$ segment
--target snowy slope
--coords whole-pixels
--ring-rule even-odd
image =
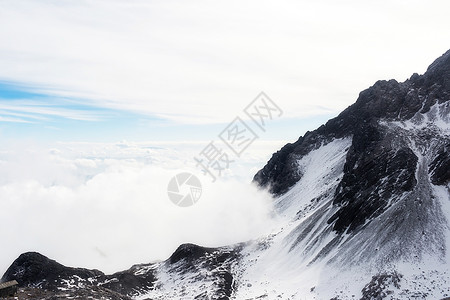
[[[344,168],[352,142],[352,136],[325,142],[296,161],[296,166],[301,178],[288,192],[276,199],[277,213],[280,217],[279,228],[269,236],[232,248],[225,248],[198,259],[195,270],[191,270],[183,263],[177,267],[164,264],[158,270],[157,274],[159,287],[142,295],[139,299],[193,299],[272,299],[380,299],[376,297],[395,299],[441,299],[450,295],[450,258],[447,250],[450,245],[449,217],[450,213],[449,185],[434,185],[430,177],[429,165],[443,145],[449,144],[450,136],[447,114],[448,104],[433,106],[428,113],[417,113],[413,119],[405,122],[378,121],[387,139],[395,148],[406,147],[417,157],[414,174],[416,185],[410,190],[397,194],[389,200],[382,212],[353,231],[336,232],[330,219],[340,208],[333,203],[336,191],[344,175]],[[221,278],[211,275],[218,270],[226,271],[232,278],[231,295],[224,298],[224,294],[217,293]],[[216,257],[224,251],[234,251],[233,259],[219,264],[211,262],[211,257]],[[391,179],[386,177],[379,186],[383,189],[392,186]]]

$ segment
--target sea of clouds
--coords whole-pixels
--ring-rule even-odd
[[[3,226],[0,270],[2,274],[21,253],[28,251],[37,251],[65,265],[98,269],[110,273],[128,268],[134,264],[166,259],[182,243],[190,242],[208,246],[220,246],[256,238],[271,230],[276,222],[272,208],[272,198],[264,191],[259,190],[251,184],[252,177],[284,142],[257,142],[240,158],[236,158],[221,178],[214,183],[197,168],[193,159],[208,143],[199,142],[193,143],[132,143],[128,142],[112,143],[57,143],[50,146],[22,143],[0,147],[0,219]],[[169,199],[167,193],[168,182],[174,175],[185,171],[195,173],[202,182],[203,190],[201,198],[194,206],[183,208],[174,205]]]

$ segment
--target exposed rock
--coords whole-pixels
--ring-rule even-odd
[[[450,144],[446,144],[448,145],[442,146],[434,160],[431,163],[429,167],[429,172],[431,175],[431,179],[433,184],[440,185],[444,185],[450,183]]]
[[[152,289],[155,278],[152,271],[138,274],[135,272],[142,268],[152,266],[148,265],[133,266],[130,270],[116,273],[112,275],[105,275],[102,271],[67,267],[36,252],[29,252],[21,255],[17,258],[2,277],[1,281],[17,280],[20,287],[40,288],[46,290],[55,292],[66,291],[71,291],[76,294],[83,294],[75,290],[82,289],[87,289],[93,292],[111,294],[109,297],[120,295],[125,299],[129,296],[135,295],[144,290]]]
[[[400,283],[402,276],[395,271],[389,274],[380,274],[372,277],[372,281],[363,288],[362,293],[363,297],[360,300],[379,300],[384,299],[394,292],[390,289],[396,288],[394,289],[400,289]]]

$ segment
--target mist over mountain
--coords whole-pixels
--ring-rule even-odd
[[[432,63],[423,75],[414,74],[402,84],[394,80],[376,82],[373,86],[361,92],[355,103],[322,126],[280,149],[254,177],[254,183],[274,194],[275,214],[281,216],[278,226],[271,234],[248,242],[217,248],[209,248],[191,244],[183,244],[165,261],[136,265],[125,271],[107,275],[99,271],[66,267],[38,253],[24,253],[11,265],[3,276],[1,281],[18,280],[23,299],[83,299],[87,297],[110,299],[380,299],[443,299],[450,296],[450,154],[450,50]]]

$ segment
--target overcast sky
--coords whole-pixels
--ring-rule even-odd
[[[55,140],[189,140],[214,138],[260,91],[265,91],[284,111],[283,118],[274,123],[266,139],[295,139],[307,129],[313,129],[355,101],[360,91],[372,85],[376,80],[394,78],[402,82],[415,72],[423,73],[431,62],[449,48],[450,34],[449,1],[402,1],[398,0],[380,1],[290,1],[197,1],[39,0],[0,0],[0,135],[3,139],[24,138]]]

